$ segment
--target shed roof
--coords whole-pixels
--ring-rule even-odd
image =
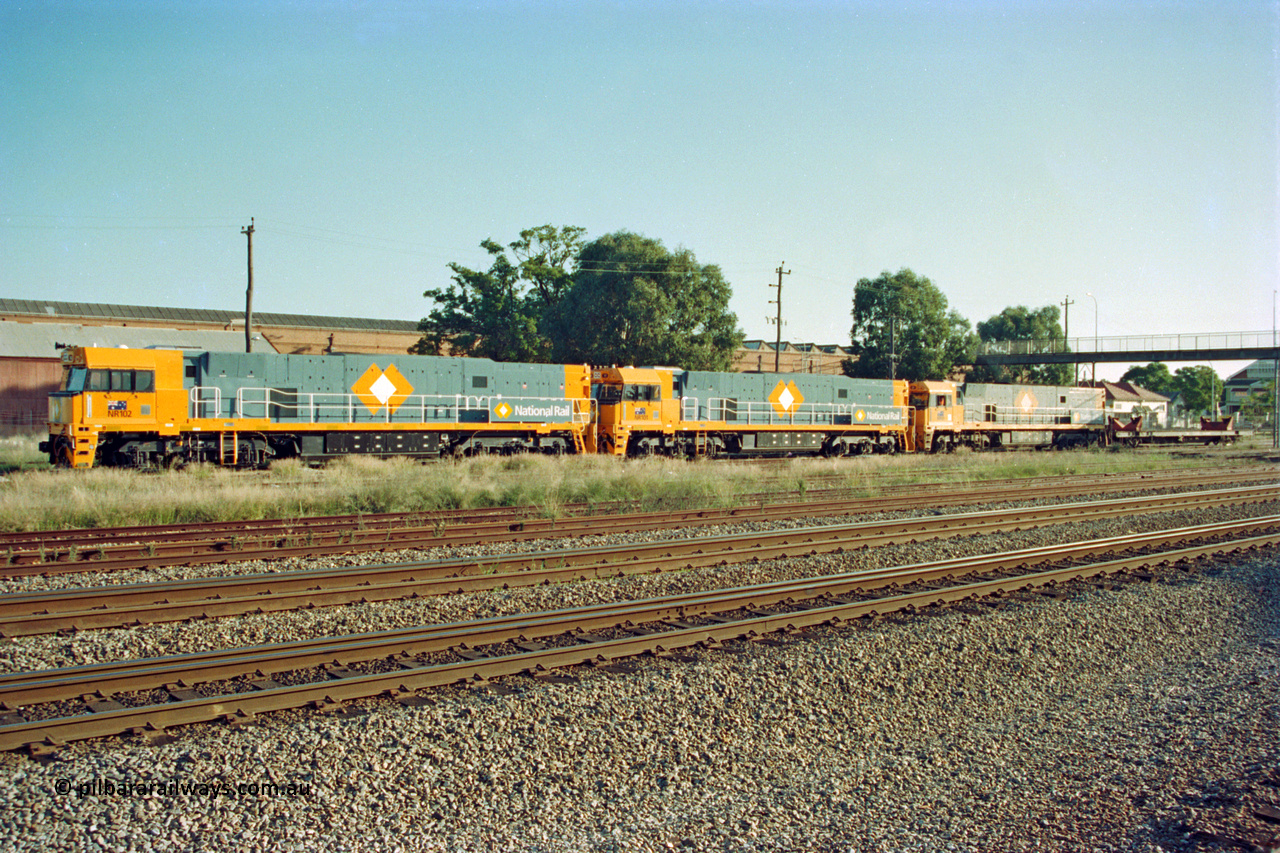
[[[143,348],[158,348],[241,352],[244,347],[244,331],[182,330],[133,326],[107,326],[54,323],[0,322],[0,358],[60,358],[59,345]],[[264,352],[275,352],[267,340],[256,340],[255,349]]]
[[[125,321],[129,320],[198,323],[226,325],[240,323],[242,328],[243,312],[217,309],[199,309],[14,299],[0,298],[0,314],[48,317],[65,317],[69,322],[79,318],[96,318]],[[417,332],[417,322],[410,321],[255,312],[255,325],[376,331]]]

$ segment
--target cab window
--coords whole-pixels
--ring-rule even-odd
[[[596,399],[603,404],[613,404],[621,401],[622,397],[622,387],[615,385],[598,385],[593,388]]]
[[[936,401],[935,406],[940,407],[944,407],[949,405],[948,396],[944,394],[940,394],[936,396]]]
[[[74,392],[80,392],[84,391],[88,372],[85,368],[72,367],[68,370],[63,390]]]
[[[68,375],[65,390],[74,392],[79,391],[99,392],[104,391],[135,392],[154,392],[154,371],[146,370],[117,370],[72,368]]]
[[[643,402],[655,401],[660,400],[659,386],[655,385],[648,385],[628,384],[624,386],[623,393],[624,399],[628,401]]]

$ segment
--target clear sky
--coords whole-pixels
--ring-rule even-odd
[[[721,266],[735,293],[731,305],[748,337],[772,338],[774,270],[785,260],[783,339],[847,344],[853,284],[905,266],[931,279],[974,324],[1013,304],[1037,307],[1071,298],[1071,335],[1094,333],[1105,335],[1269,329],[1278,277],[1277,81],[1280,3],[1245,0],[1162,2],[1000,0],[976,2],[673,2],[336,2],[116,0],[8,1],[0,5],[0,294],[11,297],[240,310],[245,302],[245,227],[254,216],[255,310],[417,320],[430,309],[422,291],[448,283],[448,261],[487,267],[480,240],[512,241],[522,228],[544,224],[583,226],[591,237],[627,228]]]

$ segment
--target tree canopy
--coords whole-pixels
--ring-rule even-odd
[[[546,313],[554,361],[597,364],[674,365],[689,369],[728,370],[734,353],[745,337],[728,305],[731,290],[717,265],[700,265],[692,252],[683,248],[671,252],[659,241],[624,230],[595,239],[580,250],[571,288]]]
[[[1174,387],[1182,396],[1187,411],[1216,417],[1218,404],[1224,391],[1224,383],[1213,368],[1205,365],[1198,365],[1179,368],[1174,374]]]
[[[1059,309],[1052,305],[1032,310],[1020,305],[1008,307],[999,314],[977,324],[976,330],[980,341],[1046,340],[1062,341],[1065,348],[1065,334],[1059,322]],[[1063,364],[1046,364],[1042,365],[977,365],[967,376],[972,382],[1025,383],[1056,385],[1068,385],[1073,383],[1072,366]]]
[[[577,258],[586,230],[580,227],[546,225],[521,231],[519,239],[504,247],[490,238],[480,243],[493,259],[488,271],[473,270],[456,263],[450,263],[453,283],[447,287],[427,290],[424,295],[436,305],[418,325],[423,337],[412,351],[420,353],[438,353],[446,346],[452,354],[492,358],[501,361],[548,362],[553,348],[546,327],[545,317],[571,287]]]
[[[857,358],[844,361],[845,374],[865,378],[886,378],[893,376],[914,381],[943,379],[959,364],[972,363],[973,337],[969,322],[954,310],[948,310],[948,300],[929,279],[904,268],[895,273],[884,271],[876,280],[860,279],[855,287],[852,313],[851,346]]]
[[[1174,386],[1174,378],[1164,363],[1153,362],[1145,366],[1131,366],[1121,377],[1121,381],[1128,382],[1156,393],[1172,398],[1177,393]]]
[[[1190,412],[1208,415],[1216,415],[1216,405],[1220,400],[1223,393],[1223,381],[1212,367],[1201,365],[1183,367],[1171,374],[1164,363],[1150,363],[1144,366],[1132,366],[1121,376],[1122,380],[1171,398],[1181,394],[1185,408]]]

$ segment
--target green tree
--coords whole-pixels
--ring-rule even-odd
[[[572,284],[577,253],[582,245],[585,229],[574,226],[555,227],[548,225],[521,231],[520,238],[505,247],[488,238],[480,244],[493,257],[489,271],[472,270],[457,263],[450,263],[453,283],[447,287],[427,290],[424,295],[436,305],[418,325],[423,337],[411,352],[433,354],[447,348],[452,354],[492,358],[501,361],[545,362],[551,359],[552,343],[544,328],[546,315],[563,297]]]
[[[1223,382],[1214,369],[1205,365],[1178,368],[1172,378],[1172,389],[1175,394],[1181,394],[1185,408],[1192,413],[1213,416],[1216,412],[1216,405],[1220,400],[1223,389]]]
[[[1241,403],[1239,410],[1239,415],[1242,419],[1258,423],[1269,423],[1274,411],[1275,381],[1253,387]]]
[[[660,241],[623,230],[598,238],[581,249],[572,287],[547,314],[555,361],[596,364],[670,365],[703,370],[727,370],[745,335],[738,327],[736,315],[728,310],[731,289],[717,265],[701,265],[688,249],[667,250]]]
[[[851,347],[857,357],[843,362],[846,375],[864,378],[887,378],[891,376],[911,380],[936,380],[946,378],[957,366],[972,363],[974,338],[968,321],[954,310],[949,310],[946,296],[929,280],[904,267],[895,274],[885,270],[876,280],[860,279],[855,287],[852,312]]]
[[[1007,307],[999,314],[977,324],[976,329],[980,341],[1012,341],[1035,340],[1059,342],[1058,350],[1065,351],[1065,334],[1059,322],[1060,314],[1056,306],[1051,305],[1032,310],[1024,306]],[[1008,383],[1025,383],[1055,385],[1068,385],[1073,383],[1072,366],[1067,364],[1045,364],[1041,365],[977,365],[968,375],[969,381]]]
[[[1121,381],[1130,382],[1138,386],[1162,395],[1172,398],[1177,392],[1174,385],[1174,378],[1164,363],[1150,363],[1145,366],[1132,366],[1121,376]]]

